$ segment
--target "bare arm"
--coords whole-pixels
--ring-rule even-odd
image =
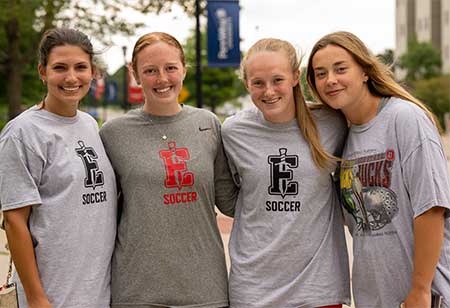
[[[31,205],[26,207],[7,211],[3,213],[5,221],[5,228],[9,246],[14,263],[22,284],[24,288],[29,308],[36,308],[34,307],[44,308],[51,307],[41,283],[35,258],[35,254],[30,233],[28,226],[28,220],[31,209]]]
[[[405,301],[406,308],[423,307],[431,307],[431,287],[437,264],[439,260],[444,234],[444,216],[445,208],[439,207],[434,207],[421,215],[414,220],[414,268],[412,276],[412,287]]]

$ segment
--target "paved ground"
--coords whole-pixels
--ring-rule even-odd
[[[228,242],[231,229],[232,225],[232,219],[225,216],[219,213],[218,218],[218,222],[224,244],[225,249],[227,258],[227,264],[229,267],[228,248]],[[0,281],[2,285],[5,278],[8,267],[8,263],[9,257],[7,252],[5,248],[6,239],[4,232],[0,230]],[[446,153],[450,172],[450,135],[444,135],[443,138],[443,142]],[[350,257],[352,260],[351,248],[352,243],[351,238],[347,231],[347,241],[350,253]],[[108,115],[108,119],[114,118],[122,113],[116,111],[114,114]]]

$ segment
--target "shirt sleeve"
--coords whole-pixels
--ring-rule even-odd
[[[38,189],[44,164],[43,160],[23,143],[21,140],[13,136],[9,136],[0,141],[0,205],[2,211],[14,209],[37,204],[41,204],[41,197]]]
[[[217,123],[218,127],[218,145],[214,166],[215,195],[215,201],[216,205],[220,211],[224,214],[228,216],[233,217],[237,198],[238,194],[238,189],[233,180],[224,150],[220,130],[220,123]]]
[[[442,146],[434,140],[426,139],[406,158],[402,165],[403,173],[403,180],[409,193],[415,217],[416,217],[433,207],[438,206],[446,208],[446,217],[450,217],[450,182],[447,161],[444,154]]]

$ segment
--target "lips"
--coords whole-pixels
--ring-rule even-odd
[[[280,99],[278,96],[277,98],[265,99],[264,99],[261,101],[265,104],[273,104],[277,103]]]
[[[59,88],[65,92],[68,93],[74,93],[79,90],[82,86],[81,85],[79,86],[60,86]]]
[[[167,87],[154,89],[155,92],[159,94],[163,94],[169,92],[172,88],[172,86],[169,86]]]
[[[326,91],[326,95],[329,96],[335,96],[339,94],[343,89],[334,89],[336,90]]]

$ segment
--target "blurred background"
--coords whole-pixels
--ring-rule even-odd
[[[232,114],[251,103],[238,77],[238,67],[210,67],[207,60],[207,0],[69,0],[0,0],[0,79],[5,81],[0,84],[0,128],[8,121],[25,109],[41,100],[46,92],[37,75],[37,45],[42,34],[46,29],[57,26],[73,27],[83,31],[91,37],[98,52],[97,64],[103,73],[93,84],[89,95],[82,101],[82,108],[92,114],[101,123],[143,102],[138,90],[128,76],[125,64],[131,60],[131,52],[137,38],[145,33],[153,31],[165,31],[175,36],[184,46],[189,66],[188,72],[180,100],[187,104],[198,105],[201,96],[201,106],[210,109],[223,118]],[[427,103],[438,116],[443,126],[447,127],[446,114],[450,109],[450,0],[363,0],[284,0],[280,1],[262,0],[236,0],[239,6],[239,49],[242,54],[257,40],[264,37],[274,37],[286,39],[296,46],[306,62],[310,48],[321,36],[332,31],[343,30],[354,32],[368,45],[370,49],[392,67],[397,78],[415,95]],[[202,72],[200,94],[198,87],[198,71]],[[312,100],[306,88],[305,95]]]

